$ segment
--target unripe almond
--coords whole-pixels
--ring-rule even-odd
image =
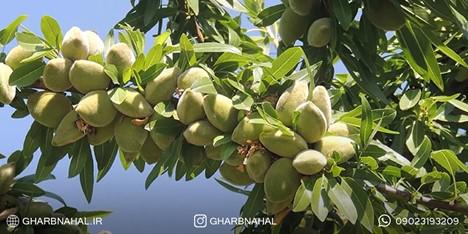
[[[0,63],[0,103],[9,104],[12,102],[16,95],[16,87],[14,86],[10,86],[9,83],[9,78],[13,71],[9,66],[2,63]]]
[[[56,58],[49,61],[46,65],[44,69],[42,79],[45,86],[49,89],[55,92],[63,92],[67,90],[72,87],[69,78],[69,74],[72,64],[73,64],[71,60],[64,58]]]
[[[12,68],[14,70],[15,70],[21,66],[22,66],[22,60],[28,58],[33,55],[33,52],[25,49],[21,46],[19,45],[15,47],[7,54],[7,55],[5,59],[5,64]]]
[[[80,28],[76,27],[72,27],[64,36],[62,43],[61,50],[64,57],[72,60],[87,59],[89,52],[89,43],[85,33],[82,32]]]

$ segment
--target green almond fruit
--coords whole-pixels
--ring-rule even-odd
[[[271,130],[273,129],[269,126],[264,124],[254,123],[255,120],[262,120],[262,118],[257,114],[259,113],[254,113],[250,115],[243,118],[237,125],[233,131],[231,138],[232,140],[233,141],[241,145],[245,145],[249,143],[250,142],[258,140],[260,135],[263,131]]]
[[[265,176],[264,181],[264,188],[266,199],[274,203],[279,203],[289,201],[294,197],[297,190],[300,184],[300,176],[292,164],[292,160],[287,158],[280,158],[274,162],[268,170]]]
[[[266,173],[270,167],[272,163],[272,154],[265,150],[258,150],[247,158],[246,161],[246,169],[249,176],[249,177],[257,183],[263,183]]]
[[[45,91],[41,91],[30,95],[28,98],[27,105],[29,111],[31,115],[36,121],[45,126],[51,128],[55,128],[59,125],[62,120],[72,109],[72,105],[70,100],[62,94]]]
[[[150,135],[153,140],[158,147],[162,150],[164,151],[168,149],[170,146],[175,140],[176,136],[174,135],[165,134],[157,132],[153,130],[153,131],[150,132]]]
[[[159,161],[163,151],[156,145],[151,137],[147,137],[145,142],[142,147],[140,151],[140,157],[148,164],[153,164]]]
[[[9,104],[12,102],[16,95],[16,87],[14,86],[10,86],[9,83],[9,78],[13,71],[8,65],[1,63],[0,64],[0,103]]]
[[[238,166],[243,164],[245,159],[245,156],[239,153],[238,150],[235,150],[231,156],[225,160],[225,164],[226,163],[232,166]]]
[[[323,47],[327,45],[330,41],[331,40],[332,28],[332,21],[330,18],[324,17],[326,18],[321,18],[314,21],[311,25],[308,30],[307,36],[307,40],[308,44],[314,47]]]
[[[292,120],[294,112],[298,106],[306,101],[309,93],[309,87],[307,81],[295,81],[294,84],[281,94],[276,105],[276,109],[278,113],[278,118],[287,126],[292,126]]]
[[[10,163],[0,166],[0,197],[1,197],[9,191],[12,184],[13,184],[16,171],[15,165],[13,163]]]
[[[43,72],[42,80],[46,88],[55,92],[63,92],[71,88],[72,86],[69,79],[69,74],[72,64],[73,64],[71,60],[64,58],[54,58],[49,61],[46,65]]]
[[[70,82],[75,89],[82,93],[87,93],[91,91],[100,90],[106,90],[109,86],[111,80],[104,71],[104,67],[100,64],[92,61],[84,60],[76,60],[73,64],[70,70],[69,76]]]
[[[127,116],[134,118],[143,118],[151,116],[154,112],[151,106],[146,100],[143,95],[139,92],[130,88],[125,88],[126,97],[123,102],[119,104],[113,103],[115,108],[121,113]]]
[[[320,7],[320,0],[290,0],[288,1],[289,5],[289,8],[297,14],[302,16],[306,16],[310,14],[313,8]]]
[[[177,114],[179,121],[187,125],[201,119],[205,118],[205,112],[203,108],[203,94],[199,92],[195,92],[189,89],[186,89],[181,96],[178,102],[176,110],[177,110]]]
[[[332,113],[330,97],[327,90],[324,86],[316,86],[313,91],[312,93],[312,97],[311,101],[321,110],[325,117],[327,121],[327,129],[330,124],[331,124],[332,120]]]
[[[233,103],[231,99],[225,96],[218,94],[209,94],[204,97],[203,104],[203,108],[205,112],[207,118],[210,123],[218,129],[224,132],[231,132],[235,127],[237,123],[238,110],[234,108]]]
[[[203,69],[199,67],[191,67],[179,75],[177,79],[177,88],[180,89],[184,90],[189,88],[198,80],[204,77],[210,77],[208,73]]]
[[[117,143],[121,150],[125,152],[132,153],[138,153],[142,147],[146,140],[148,136],[148,132],[141,126],[136,126],[132,123],[132,119],[127,117],[122,117],[116,124],[114,130],[114,136]]]
[[[228,182],[234,185],[243,186],[245,186],[253,183],[253,181],[251,180],[243,166],[232,166],[228,164],[224,163],[223,163],[219,169],[219,171],[222,177]]]
[[[293,163],[293,167],[300,173],[306,175],[314,175],[320,172],[327,164],[327,159],[321,152],[314,150],[305,150],[300,153],[294,158]]]
[[[94,127],[103,127],[111,124],[114,120],[117,113],[106,91],[91,91],[84,96],[80,101],[76,107],[76,110],[80,116],[85,122]]]
[[[306,31],[310,21],[310,16],[303,16],[299,15],[289,8],[286,8],[281,17],[279,21],[278,30],[281,39],[286,46],[290,46],[294,44],[296,40],[298,40]]]
[[[62,55],[66,58],[73,60],[87,59],[89,52],[89,43],[88,39],[85,34],[81,30],[81,29],[77,27],[73,27],[68,31],[67,31],[63,38],[61,49]]]
[[[302,136],[307,143],[312,143],[316,142],[322,138],[325,134],[327,130],[327,121],[324,115],[320,109],[312,102],[308,101],[300,105],[297,109],[299,113],[296,122],[296,129],[298,133]]]
[[[88,41],[89,45],[89,56],[94,55],[102,55],[102,54],[104,50],[104,43],[100,37],[99,36],[99,35],[92,31],[84,31],[84,33]]]
[[[396,4],[389,0],[381,0],[377,1],[369,1],[369,4],[365,5],[364,9],[364,13],[367,17],[376,27],[386,31],[395,31],[401,28],[405,23],[405,16],[400,6]]]
[[[53,209],[48,203],[44,202],[40,202],[32,201],[27,207],[27,212],[26,217],[33,218],[41,218],[48,217],[52,216],[53,212]]]
[[[324,136],[320,141],[315,144],[315,149],[319,151],[328,158],[332,158],[333,152],[340,154],[341,156],[339,163],[344,162],[354,157],[356,153],[354,147],[354,141],[349,138],[340,136]]]
[[[183,150],[182,157],[183,161],[187,166],[192,167],[197,167],[201,166],[205,162],[207,158],[206,155],[205,150],[203,147],[192,145],[186,145]]]
[[[307,149],[307,143],[300,135],[296,133],[292,136],[287,135],[279,130],[274,131],[267,131],[260,134],[260,141],[264,147],[273,153],[283,157],[292,158],[296,156],[300,152]]]
[[[21,46],[19,45],[15,47],[7,54],[7,55],[5,59],[5,64],[12,68],[14,70],[15,70],[21,66],[23,65],[22,62],[23,60],[28,58],[32,56],[34,52],[32,51],[27,50]]]
[[[95,127],[93,132],[87,134],[88,143],[94,146],[103,144],[107,142],[113,138],[114,136],[114,131],[116,122],[120,120],[120,116],[116,115],[113,122],[103,127]]]
[[[359,134],[359,129],[358,129],[343,122],[336,122],[332,124],[331,124],[328,129],[327,134],[328,135],[340,136],[347,137],[350,135],[355,134]]]
[[[172,68],[168,68],[163,70],[161,74],[160,74],[155,78],[147,83],[145,89],[145,98],[149,103],[154,105],[158,103],[163,101],[167,101],[171,99],[174,92],[175,92],[177,84],[177,76],[180,70],[177,66]]]
[[[222,134],[222,133],[207,121],[205,120],[201,120],[193,123],[189,125],[185,131],[183,133],[184,138],[186,139],[188,143],[199,146],[209,145],[212,144],[215,137]]]
[[[62,120],[55,131],[54,137],[53,137],[52,141],[52,145],[56,147],[59,147],[67,145],[75,142],[79,140],[85,136],[85,134],[82,130],[78,129],[76,122],[80,119],[78,114],[75,110],[71,110]]]
[[[220,161],[222,160],[221,155],[222,157],[222,152],[220,151],[224,148],[220,147],[215,147],[211,144],[205,146],[205,151],[207,158],[218,161]]]
[[[123,43],[118,43],[113,45],[112,45],[107,54],[106,59],[107,63],[115,66],[119,72],[119,73],[123,73],[126,69],[131,68],[131,67],[135,61],[135,56],[132,50],[127,44]]]
[[[292,205],[292,201],[288,200],[283,202],[275,203],[268,200],[266,200],[266,210],[268,215],[275,215],[279,213]]]

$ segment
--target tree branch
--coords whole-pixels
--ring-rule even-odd
[[[453,203],[444,201],[436,200],[425,196],[423,196],[416,199],[416,203],[426,206],[430,208],[434,208],[446,210],[451,211],[455,211],[463,214],[468,215],[468,206],[458,203]],[[411,193],[406,191],[394,188],[388,185],[380,184],[376,186],[378,191],[384,194],[404,202],[408,202],[413,197]]]

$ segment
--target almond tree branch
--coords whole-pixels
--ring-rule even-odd
[[[425,196],[423,196],[416,199],[416,203],[423,205],[430,208],[434,208],[446,210],[451,211],[455,211],[463,214],[468,215],[468,206],[458,203],[454,203],[443,201],[438,200]],[[414,197],[408,192],[403,190],[397,189],[385,184],[380,184],[376,186],[378,191],[388,196],[404,202],[410,201]]]

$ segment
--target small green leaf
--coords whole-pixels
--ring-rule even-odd
[[[187,0],[187,3],[190,8],[191,8],[195,15],[198,15],[199,13],[199,1],[197,0]]]
[[[241,210],[242,216],[242,217],[247,218],[251,218],[256,216],[259,211],[263,210],[264,206],[263,197],[264,199],[264,188],[263,184],[255,184],[254,188],[252,190],[249,194],[248,198]]]
[[[419,101],[421,97],[421,90],[417,89],[418,90],[409,90],[404,93],[399,102],[399,106],[401,110],[406,110],[410,109],[416,105]]]
[[[463,171],[468,174],[468,167],[462,162],[458,159],[456,155],[453,151],[444,149],[445,150],[440,150],[432,152],[430,157],[445,169],[453,176],[456,172]]]
[[[372,115],[371,108],[365,96],[363,94],[361,97],[362,108],[361,121],[360,135],[361,145],[364,150],[371,139],[369,139],[372,133],[373,129],[373,119]]]
[[[193,48],[194,52],[199,53],[224,53],[226,52],[240,55],[242,52],[236,47],[229,44],[224,44],[213,42],[207,42],[203,43],[198,43],[193,45]]]
[[[40,188],[37,186],[31,183],[21,182],[17,182],[13,185],[12,190],[12,192],[18,194],[22,194],[27,195],[33,197],[37,197],[45,195],[45,191]]]
[[[98,170],[97,181],[98,182],[105,176],[112,166],[116,158],[116,157],[118,150],[118,146],[115,141],[116,140],[113,140],[97,146],[94,146],[94,154],[96,159],[97,165]]]
[[[41,20],[41,30],[43,34],[46,41],[52,46],[59,49],[63,38],[61,29],[57,21],[53,18],[49,16],[43,16]]]
[[[283,13],[286,8],[284,4],[279,4],[264,9],[259,13],[257,17],[260,19],[259,22],[256,22],[256,26],[266,27],[271,25],[281,18],[281,17]]]
[[[427,136],[424,136],[424,139],[420,145],[418,146],[416,154],[412,161],[411,165],[416,168],[420,168],[424,166],[427,161],[430,157],[432,150],[432,144],[430,140]]]
[[[328,191],[328,195],[333,204],[336,206],[338,211],[348,220],[353,224],[355,224],[357,220],[358,216],[357,212],[356,207],[353,201],[346,191],[341,185],[336,182],[334,182],[334,183],[330,185],[330,190]]]
[[[125,89],[118,87],[108,91],[108,92],[110,99],[114,104],[118,105],[122,104],[125,100],[126,98],[126,94],[127,94]]]
[[[10,77],[9,84],[13,86],[14,85],[15,85],[20,88],[29,86],[35,83],[40,78],[43,73],[43,72],[45,65],[42,61],[32,61],[34,62],[29,62],[24,64],[18,68],[14,70]]]
[[[302,182],[296,192],[293,203],[293,212],[300,212],[304,211],[310,206],[312,197],[312,191],[308,190],[305,186],[303,182]]]
[[[323,175],[315,181],[315,183],[313,187],[311,199],[311,208],[313,212],[320,221],[324,222],[331,208],[330,198],[327,195],[329,191],[328,179]]]
[[[88,202],[89,203],[90,203],[92,198],[94,185],[94,172],[93,159],[90,153],[89,155],[85,155],[85,165],[83,169],[80,174],[80,181],[83,192]]]
[[[74,147],[71,153],[71,160],[69,168],[69,178],[75,177],[76,176],[81,173],[86,165],[86,161],[88,160],[88,157],[91,157],[91,152],[89,144],[87,138],[84,138],[74,144]]]
[[[281,79],[288,73],[293,69],[294,69],[302,57],[304,53],[302,49],[299,47],[293,47],[291,48],[290,48],[285,51],[272,62],[272,66],[271,69],[267,69],[268,73],[267,74],[271,75],[274,79],[275,80],[279,80]]]
[[[22,15],[18,17],[13,21],[4,29],[0,31],[0,44],[2,45],[6,45],[10,42],[12,41],[19,26],[27,17],[26,15]]]
[[[448,102],[457,108],[463,111],[468,113],[468,104],[464,102],[454,99],[450,100]]]
[[[215,179],[219,184],[230,191],[240,194],[242,194],[248,196],[249,196],[250,193],[251,192],[243,189],[241,189],[231,185],[230,184],[225,182],[221,180]]]
[[[201,77],[201,78],[197,80],[192,84],[191,88],[194,92],[198,92],[206,94],[216,94],[217,92],[217,91],[214,86],[212,80],[208,77]]]

